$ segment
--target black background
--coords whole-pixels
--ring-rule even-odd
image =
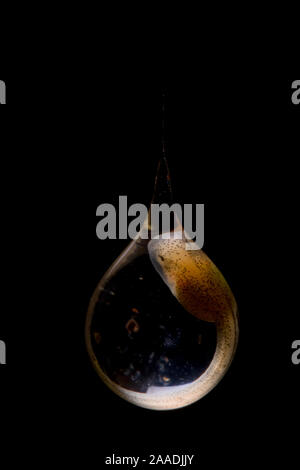
[[[2,212],[5,217],[3,253],[8,259],[4,269],[6,306],[1,314],[1,338],[7,342],[7,366],[1,366],[1,420],[4,424],[1,439],[13,462],[18,456],[42,463],[37,455],[41,450],[46,461],[71,466],[79,462],[88,467],[102,467],[105,455],[146,455],[150,453],[196,453],[198,465],[220,463],[241,466],[245,462],[269,464],[280,456],[288,463],[294,463],[297,427],[299,423],[299,370],[291,362],[291,344],[299,335],[298,290],[297,267],[299,262],[297,233],[298,209],[299,108],[291,103],[291,80],[256,74],[248,75],[236,73],[214,76],[188,76],[176,80],[146,77],[128,67],[121,70],[103,68],[76,74],[57,74],[55,83],[46,76],[17,77],[0,76],[7,82],[8,104],[1,112],[3,171]],[[156,412],[135,407],[117,397],[103,385],[91,366],[84,344],[84,320],[90,296],[104,272],[126,245],[128,241],[98,240],[95,231],[97,206],[104,202],[117,204],[119,195],[127,195],[129,204],[136,202],[149,203],[161,146],[161,88],[167,90],[167,143],[169,164],[176,203],[205,203],[205,250],[226,277],[236,297],[240,312],[240,341],[234,362],[222,382],[208,395],[192,406],[176,411]],[[19,452],[10,453],[8,443],[14,443]],[[24,88],[28,97],[24,105]]]

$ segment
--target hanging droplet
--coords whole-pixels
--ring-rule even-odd
[[[140,233],[117,258],[100,281],[90,301],[86,321],[85,333],[87,349],[97,373],[109,388],[122,398],[138,406],[156,410],[164,410],[180,408],[197,401],[209,392],[221,380],[229,366],[235,353],[238,337],[237,305],[230,288],[221,273],[201,249],[186,250],[186,242],[192,243],[176,218],[165,239],[158,236],[151,240],[150,233],[162,234],[159,227],[155,227],[150,210]],[[159,162],[151,204],[173,203],[169,171],[166,159],[166,149],[163,120],[162,156]]]
[[[86,344],[92,362],[98,374],[111,390],[126,400],[142,407],[159,410],[175,409],[191,404],[205,395],[220,381],[231,363],[238,339],[237,306],[232,293],[222,274],[202,250],[186,250],[186,239],[174,239],[174,232],[183,230],[179,223],[174,227],[169,239],[142,239],[142,231],[150,231],[151,221],[149,216],[136,240],[132,241],[103,276],[90,301],[86,322]],[[162,158],[159,165],[152,202],[170,202],[172,197],[169,174],[166,159]]]

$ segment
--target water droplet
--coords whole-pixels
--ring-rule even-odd
[[[186,250],[186,239],[157,239],[149,240],[138,236],[113,263],[100,281],[90,301],[86,321],[85,335],[88,352],[98,374],[110,389],[124,399],[138,406],[158,410],[181,408],[202,398],[221,380],[229,366],[234,355],[238,338],[237,306],[233,295],[222,274],[202,250]],[[172,203],[172,194],[168,167],[164,153],[158,166],[152,203]],[[149,231],[152,222],[149,215],[141,231]],[[175,221],[172,233],[179,231],[183,232],[183,228]]]

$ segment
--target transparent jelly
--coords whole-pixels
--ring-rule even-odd
[[[160,234],[154,239],[146,239],[139,235],[121,254],[104,275],[91,298],[87,314],[85,335],[88,352],[96,371],[109,388],[124,399],[138,406],[158,410],[176,409],[191,404],[205,395],[221,380],[229,366],[235,353],[238,337],[237,306],[233,295],[222,274],[201,249],[186,250],[186,234],[178,223],[164,240]],[[164,203],[170,191],[170,182],[166,161],[160,161],[153,199],[158,203],[162,194]],[[142,230],[150,230],[152,220],[148,218]],[[181,240],[177,236],[179,231],[182,236]]]

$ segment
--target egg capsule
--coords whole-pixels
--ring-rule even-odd
[[[88,353],[96,371],[105,384],[120,397],[138,406],[155,410],[170,410],[190,405],[204,396],[222,379],[234,356],[238,339],[237,306],[233,295],[222,274],[205,253],[190,242],[177,219],[173,231],[149,240],[143,236],[154,226],[148,216],[140,233],[114,262],[101,279],[90,301],[86,318],[85,337]],[[169,202],[170,182],[166,160],[160,162],[152,202]]]

